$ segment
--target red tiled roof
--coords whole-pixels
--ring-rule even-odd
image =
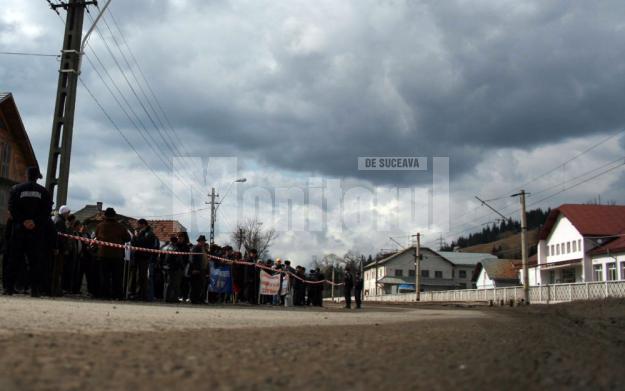
[[[554,226],[560,213],[566,217],[583,236],[605,236],[616,235],[625,231],[625,206],[621,205],[592,205],[570,204],[565,204],[551,211],[546,220],[545,224],[540,233],[539,239],[543,240],[547,238]]]
[[[515,267],[514,260],[504,259],[490,259],[482,261],[482,264],[489,276],[493,280],[518,280],[518,271]]]
[[[591,251],[591,255],[597,255],[613,253],[624,252],[625,250],[625,236],[621,236],[614,240],[609,242],[608,243],[596,248]]]
[[[168,242],[171,236],[177,233],[182,231],[186,231],[186,229],[181,223],[176,220],[148,220],[148,223],[151,227],[155,235],[158,237],[162,244]]]

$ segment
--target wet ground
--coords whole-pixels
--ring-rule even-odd
[[[165,306],[67,300],[0,298],[0,390],[62,389],[260,389],[477,389],[622,389],[622,358],[625,353],[625,301],[615,301],[507,308],[428,305],[410,306],[370,306],[362,311],[344,311],[337,307],[318,309]]]

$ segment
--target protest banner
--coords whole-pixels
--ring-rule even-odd
[[[280,274],[271,275],[261,269],[260,274],[260,286],[259,295],[276,295],[280,291],[280,287],[281,278]]]
[[[228,294],[232,293],[231,265],[215,265],[211,268],[210,277],[210,281],[208,290],[211,292],[220,293],[224,293]]]

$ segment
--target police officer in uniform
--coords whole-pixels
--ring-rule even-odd
[[[50,232],[49,226],[52,207],[52,200],[48,191],[36,182],[42,177],[38,167],[28,167],[27,172],[28,181],[14,186],[10,191],[8,208],[13,220],[13,227],[10,246],[11,250],[12,266],[20,265],[26,255],[31,288],[31,296],[36,297],[40,296],[43,284],[42,266],[45,260],[46,246],[47,242],[46,233]]]

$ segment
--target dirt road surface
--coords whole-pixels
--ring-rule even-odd
[[[413,389],[443,390],[450,389],[482,390],[551,389],[623,389],[622,372],[625,349],[625,301],[615,301],[507,308],[440,306],[370,306],[362,311],[345,311],[338,308],[306,309],[168,306],[70,300],[52,300],[16,297],[0,299],[0,390],[48,390],[121,389],[125,390],[184,389],[270,390],[277,389],[342,389],[346,390]]]

